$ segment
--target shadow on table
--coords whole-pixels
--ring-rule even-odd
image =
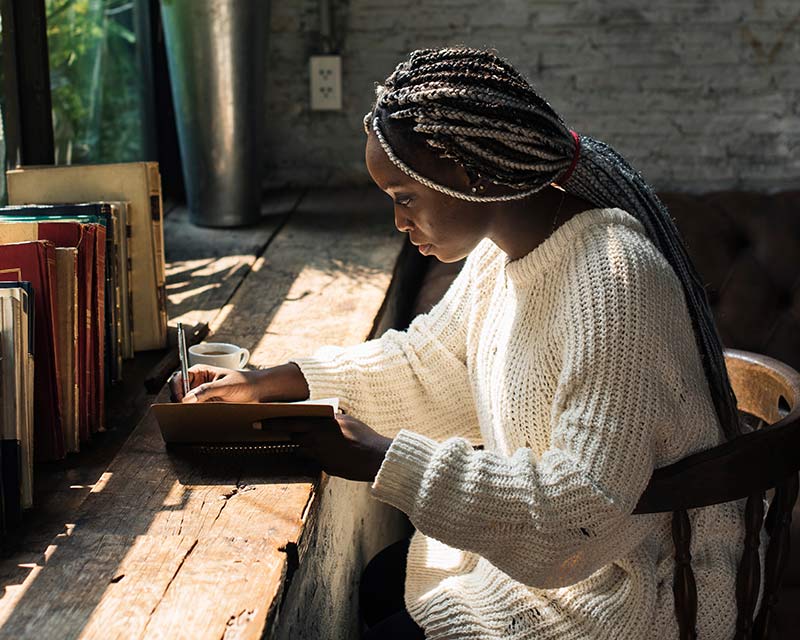
[[[294,453],[190,450],[167,451],[154,418],[150,414],[142,420],[65,529],[36,560],[25,583],[0,601],[0,638],[111,637],[139,637],[192,549],[230,537],[270,542],[297,528],[301,512],[288,514],[281,510],[282,500],[307,500],[308,484],[319,478],[318,468]],[[278,305],[259,305],[267,287],[270,300],[284,300],[298,275],[309,267],[333,276],[346,271],[369,279],[383,255],[373,248],[374,236],[367,233],[363,242],[360,235],[375,224],[382,229],[385,221],[351,216],[345,225],[340,218],[309,214],[282,234],[281,265],[267,264],[260,275],[253,271],[237,289],[237,302],[222,330],[236,330],[241,343],[256,342],[273,320]],[[285,488],[272,493],[268,500],[253,500],[259,492],[243,492],[254,486],[280,485]],[[231,515],[231,497],[246,510],[247,518]],[[339,254],[329,241],[338,236],[350,249]],[[221,562],[233,576],[242,563],[227,566],[228,558],[219,556]],[[259,314],[250,312],[258,305]]]

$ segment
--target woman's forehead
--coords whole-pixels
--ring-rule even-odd
[[[370,132],[367,139],[365,155],[367,168],[374,181],[384,190],[390,188],[405,185],[415,181],[395,166],[392,162],[381,145],[374,132]]]
[[[389,138],[393,151],[405,163],[421,175],[447,186],[457,185],[459,171],[463,171],[453,160],[442,158],[431,148],[424,144],[397,144]],[[374,131],[370,131],[367,138],[366,151],[366,161],[368,169],[373,178],[383,189],[387,188],[384,184],[404,185],[417,184],[414,180],[397,167],[387,155]]]

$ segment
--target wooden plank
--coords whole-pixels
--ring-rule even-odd
[[[200,540],[194,550],[182,565],[151,618],[142,638],[171,640],[177,638],[259,639],[267,612],[278,592],[286,571],[286,557],[266,539],[228,538],[213,537]]]
[[[161,538],[150,536],[113,535],[94,532],[81,532],[81,536],[63,535],[55,540],[45,565],[32,572],[16,596],[15,608],[3,607],[1,621],[0,638],[36,637],[41,638],[78,637],[81,629],[88,631],[95,629],[94,637],[134,637],[148,620],[148,616],[136,616],[139,611],[152,610],[160,600],[195,541],[187,537]]]
[[[179,321],[190,325],[202,322],[209,323],[213,332],[215,326],[214,322],[231,297],[286,218],[296,207],[302,196],[301,191],[288,191],[273,195],[266,201],[262,210],[262,220],[258,225],[242,228],[221,230],[198,227],[189,223],[188,207],[178,207],[165,218],[166,285],[169,323],[175,326]]]
[[[359,343],[367,338],[389,287],[393,269],[402,246],[403,236],[394,229],[391,216],[360,213],[338,216],[315,211],[303,211],[302,207],[274,240],[268,251],[253,267],[254,275],[247,279],[231,301],[232,308],[237,309],[218,328],[214,336],[220,340],[235,342],[252,350],[251,361],[255,366],[267,366],[285,361],[289,357],[311,353],[319,346],[328,344],[343,345]]]
[[[143,352],[124,364],[124,380],[112,387],[108,395],[108,428],[90,447],[60,463],[35,469],[35,508],[26,515],[23,525],[4,545],[6,553],[0,561],[0,587],[18,588],[52,539],[64,530],[65,523],[74,522],[77,510],[152,402],[153,397],[145,393],[141,382],[161,357],[157,352]],[[262,205],[263,222],[253,227],[221,231],[196,227],[189,223],[185,206],[170,212],[165,221],[165,237],[168,287],[174,293],[168,297],[168,312],[172,326],[180,320],[189,323],[193,316],[211,321],[227,303],[287,216],[299,203],[303,192],[296,190],[274,193]]]
[[[144,418],[80,508],[69,536],[58,537],[44,563],[36,565],[14,597],[0,600],[0,637],[143,638],[258,638],[262,634],[281,596],[289,563],[283,549],[296,548],[303,535],[305,520],[315,511],[314,490],[319,477],[306,466],[275,457],[222,455],[216,457],[167,451],[151,415]],[[283,359],[290,354],[307,353],[322,344],[359,342],[368,336],[383,300],[403,238],[393,230],[390,217],[362,215],[334,216],[298,211],[278,234],[229,302],[215,337],[253,347],[253,363],[260,367]]]

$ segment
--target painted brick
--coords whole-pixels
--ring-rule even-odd
[[[772,190],[800,183],[800,78],[795,62],[800,56],[800,24],[793,19],[800,11],[797,0],[730,0],[726,2],[684,0],[656,3],[639,0],[500,0],[490,3],[473,0],[331,0],[338,45],[343,58],[343,113],[315,113],[309,110],[307,57],[318,50],[318,0],[300,0],[274,5],[271,17],[270,61],[267,76],[265,187],[368,183],[363,157],[362,116],[374,99],[374,89],[413,48],[459,44],[495,48],[513,63],[575,129],[611,143],[658,188],[696,190],[734,187]]]

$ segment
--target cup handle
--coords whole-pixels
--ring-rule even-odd
[[[250,351],[246,348],[242,348],[240,352],[240,362],[238,368],[243,368],[247,363],[250,357]]]

